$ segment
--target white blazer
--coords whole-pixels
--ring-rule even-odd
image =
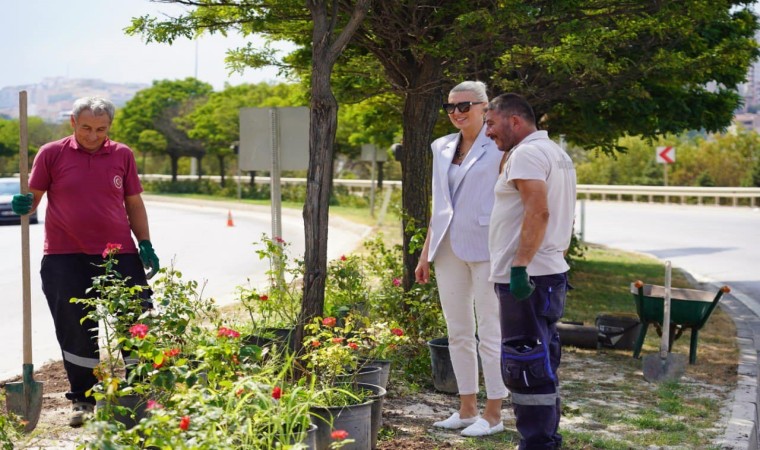
[[[483,126],[475,142],[462,163],[454,180],[454,188],[450,190],[448,173],[460,137],[459,133],[450,134],[434,141],[431,145],[433,154],[432,209],[428,255],[428,261],[433,262],[440,243],[448,230],[453,253],[463,261],[474,262],[489,260],[488,237],[490,216],[494,201],[494,187],[499,174],[499,164],[503,154],[491,139],[485,135],[486,126]]]

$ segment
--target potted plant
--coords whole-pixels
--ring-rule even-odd
[[[241,304],[248,314],[252,328],[250,342],[260,344],[266,344],[271,341],[288,344],[288,348],[293,349],[294,328],[297,321],[301,305],[302,291],[300,281],[303,276],[303,261],[292,259],[289,253],[290,244],[279,237],[269,238],[264,233],[256,251],[260,259],[268,260],[269,267],[266,273],[268,284],[267,288],[261,289],[252,286],[249,278],[246,286],[238,286],[238,297]]]

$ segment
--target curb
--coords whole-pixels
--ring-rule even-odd
[[[722,303],[721,307],[728,312],[736,325],[737,333],[737,341],[740,353],[739,357],[737,386],[732,394],[733,402],[725,408],[730,409],[724,434],[716,443],[723,449],[758,449],[758,429],[757,425],[760,421],[758,405],[760,399],[758,395],[758,350],[760,350],[760,318],[746,305],[754,303],[749,297],[739,292],[733,291]]]
[[[757,450],[759,445],[758,432],[758,423],[760,423],[760,399],[758,389],[758,378],[760,371],[758,352],[760,351],[760,318],[756,310],[757,306],[749,296],[732,289],[730,293],[725,295],[719,303],[719,307],[729,314],[736,327],[736,337],[739,350],[739,358],[737,370],[737,385],[727,405],[723,409],[724,422],[726,427],[724,433],[713,442],[718,448],[728,450]],[[680,269],[691,283],[709,287],[709,291],[716,291],[726,284],[703,278],[699,280],[692,274]]]

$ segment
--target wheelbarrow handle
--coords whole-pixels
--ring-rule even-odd
[[[696,328],[700,329],[703,327],[722,297],[724,293],[728,293],[732,290],[729,287],[724,285],[718,291],[714,299],[700,322]]]

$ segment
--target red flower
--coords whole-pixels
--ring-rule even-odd
[[[268,300],[268,296],[266,295],[260,295],[259,298],[259,300],[263,301],[267,301]]]
[[[343,430],[335,430],[331,432],[331,437],[333,440],[337,440],[339,441],[348,438],[349,434],[347,431]]]
[[[167,357],[172,357],[176,356],[180,354],[180,349],[178,348],[173,348],[169,350],[164,352],[164,355]]]
[[[317,340],[312,340],[311,342],[311,346],[316,348],[317,347],[318,347],[322,344]]]
[[[240,363],[237,355],[236,354],[232,354],[231,357],[231,361],[232,359],[233,364],[239,365]]]
[[[160,361],[162,362],[156,363],[154,361],[153,365],[154,370],[155,369],[159,369],[159,368],[163,367],[164,363],[166,359],[165,358]]]
[[[152,400],[148,400],[147,404],[146,409],[150,410],[153,409],[159,409],[163,408],[163,405],[162,405],[156,401],[151,399]]]
[[[338,344],[342,343],[344,340],[344,338],[342,337],[334,337],[333,339],[332,337],[332,342]]]
[[[399,328],[393,328],[392,330],[391,328],[391,333],[395,335],[400,337],[404,335],[403,331]]]
[[[348,258],[344,255],[341,255],[340,260],[342,261],[346,261],[347,259]]]
[[[245,388],[242,387],[235,391],[236,396],[240,397],[245,391]]]
[[[181,418],[180,422],[179,427],[181,430],[185,431],[189,428],[190,422],[190,416],[185,415]]]
[[[336,318],[334,317],[327,317],[322,320],[322,324],[325,326],[330,327],[334,327],[336,324]]]
[[[121,244],[117,243],[107,243],[106,248],[102,251],[102,256],[104,259],[110,256],[117,254],[121,250],[122,246]]]
[[[274,239],[277,243],[283,244],[287,242],[282,238],[278,236],[275,236]]]
[[[240,333],[232,329],[224,327],[220,327],[218,331],[218,337],[236,338],[240,337]]]
[[[281,398],[282,392],[281,388],[279,386],[275,386],[277,387],[274,387],[271,394],[272,396],[275,400],[279,400]]]
[[[395,287],[397,287],[401,285],[401,280],[398,278],[393,278],[393,280],[392,282]]]
[[[143,324],[136,324],[129,328],[129,332],[130,332],[133,338],[144,339],[146,336],[149,329],[147,325]]]
[[[356,350],[358,349],[358,345],[356,343],[352,342],[351,342],[347,344],[352,350]]]

